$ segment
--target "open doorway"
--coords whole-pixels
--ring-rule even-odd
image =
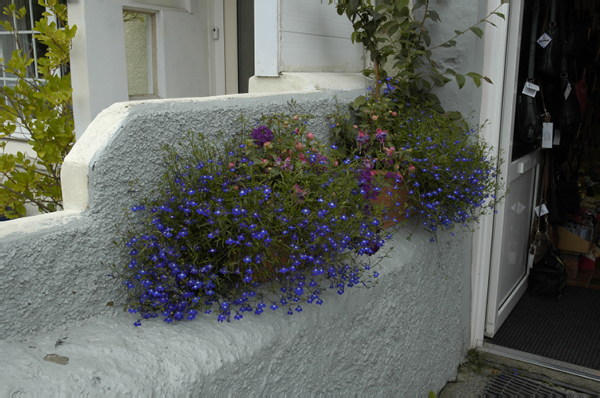
[[[491,343],[551,360],[576,365],[600,376],[600,266],[596,265],[600,252],[596,247],[600,204],[600,84],[600,1],[525,0],[512,2],[510,23],[520,25],[512,27],[508,45],[517,53],[513,65],[509,65],[511,58],[507,55],[507,74],[514,68],[514,88],[509,77],[504,89],[508,105],[504,110],[514,116],[504,118],[503,134],[510,134],[510,145],[504,148],[508,158],[507,177],[510,192],[502,217],[502,236],[492,255],[498,258],[497,273],[491,272],[485,333]],[[543,298],[532,293],[530,249],[534,209],[542,204],[542,198],[550,211],[550,234],[564,263],[564,283],[556,294]],[[544,138],[544,122],[553,123],[551,127],[547,124]],[[527,112],[534,114],[527,121]],[[529,82],[528,93],[523,91]]]
[[[254,1],[242,0],[237,0],[238,46],[238,93],[248,93],[248,84],[249,80],[254,74]]]

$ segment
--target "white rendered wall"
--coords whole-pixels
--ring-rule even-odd
[[[388,396],[421,395],[439,391],[454,375],[466,351],[460,314],[469,308],[462,305],[464,257],[460,246],[465,236],[438,235],[438,244],[444,255],[443,269],[438,264],[438,253],[426,232],[412,224],[390,243],[394,248],[380,266],[379,284],[371,289],[351,288],[341,297],[333,291],[324,293],[324,306],[304,306],[304,311],[291,317],[282,312],[268,311],[259,318],[251,314],[240,322],[219,324],[214,316],[200,315],[196,321],[167,325],[159,319],[149,320],[138,329],[131,325],[138,318],[122,311],[124,297],[118,282],[111,278],[111,264],[124,264],[125,255],[115,248],[116,226],[126,223],[124,212],[134,201],[129,182],[137,179],[143,189],[152,190],[162,173],[160,146],[175,142],[189,131],[205,133],[208,138],[220,131],[234,133],[240,127],[234,120],[242,113],[249,118],[286,110],[291,99],[297,100],[298,112],[316,115],[309,128],[322,138],[329,132],[326,115],[336,110],[335,94],[342,104],[349,104],[359,93],[340,91],[278,95],[243,95],[174,100],[137,101],[112,105],[98,116],[67,157],[62,176],[66,211],[3,222],[0,231],[0,351],[0,396],[25,395],[55,396],[72,395],[176,396],[265,395],[363,394]],[[57,357],[67,364],[51,362]]]
[[[114,103],[129,100],[124,37],[123,8],[145,12],[156,13],[157,63],[158,96],[162,98],[173,98],[207,96],[213,94],[210,82],[215,80],[219,72],[210,66],[209,51],[216,44],[212,38],[213,14],[207,11],[213,0],[190,0],[186,9],[143,4],[128,0],[80,0],[68,3],[69,23],[78,27],[71,53],[71,63],[76,137],[80,138],[89,124],[101,111]]]

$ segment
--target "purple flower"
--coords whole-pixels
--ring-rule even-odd
[[[254,142],[257,146],[261,146],[262,147],[265,142],[269,142],[273,140],[274,136],[274,135],[270,129],[265,126],[261,126],[256,129],[253,129],[251,136],[254,140]]]
[[[377,134],[376,132],[375,138],[383,145],[385,140],[387,136],[387,131],[382,131],[381,129],[377,129]]]

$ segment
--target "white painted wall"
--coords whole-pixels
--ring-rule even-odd
[[[283,72],[359,72],[364,68],[363,51],[362,46],[351,43],[350,37],[353,30],[350,21],[344,16],[337,15],[335,6],[326,0],[263,0],[255,2],[255,77],[276,77]]]
[[[261,0],[255,2],[254,15],[255,43],[254,47],[255,55],[255,76],[268,77],[277,77],[279,74],[279,49],[280,45],[279,8],[279,0]]]
[[[211,63],[210,53],[214,53],[215,41],[212,37],[212,30],[214,23],[214,3],[223,0],[189,0],[184,8],[181,2],[172,4],[178,7],[167,7],[153,4],[158,2],[146,1],[137,3],[131,0],[79,0],[68,5],[70,23],[78,27],[71,54],[71,64],[76,134],[78,139],[93,119],[104,109],[116,102],[127,101],[129,97],[127,79],[123,21],[122,16],[123,8],[156,14],[157,58],[157,91],[160,98],[198,97],[216,94],[217,79],[224,79],[224,72],[216,69]]]
[[[345,15],[338,15],[334,4],[329,5],[329,0],[280,0],[280,12],[281,18],[280,33],[281,37],[280,52],[280,72],[360,72],[364,67],[363,50],[361,45],[353,45],[350,39],[353,29],[351,24]]]
[[[335,6],[327,0],[272,0],[255,2],[255,75],[249,80],[249,93],[268,92],[309,91],[328,89],[347,90],[366,88],[365,81],[360,72],[364,67],[363,46],[351,43],[352,26],[347,17],[338,15]]]
[[[114,103],[128,100],[124,36],[124,31],[122,17],[122,5],[101,2],[97,0],[82,0],[75,3],[68,3],[69,23],[78,27],[71,52],[71,69],[73,92],[73,102],[76,133],[77,139],[81,136],[91,121],[104,109]]]

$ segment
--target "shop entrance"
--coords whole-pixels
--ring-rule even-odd
[[[600,266],[595,265],[600,253],[596,246],[600,200],[600,68],[600,1],[536,0],[511,1],[505,76],[502,125],[500,138],[507,162],[504,172],[510,193],[500,214],[495,217],[489,280],[485,334],[493,344],[590,369],[600,375]],[[560,266],[549,264],[556,272],[546,274],[546,282],[539,280],[541,260],[531,255],[531,237],[536,220],[545,236],[550,236],[550,247],[557,246],[554,251],[565,265],[561,275]],[[551,212],[545,217],[533,216],[536,208],[543,213],[547,209]],[[539,293],[545,282],[548,286],[545,292]],[[554,292],[553,278],[559,282]],[[537,260],[532,276],[531,264]]]

